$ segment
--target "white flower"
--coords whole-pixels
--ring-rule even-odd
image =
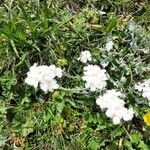
[[[135,85],[135,89],[139,90],[138,91],[142,92],[143,88],[142,84],[139,83]]]
[[[135,89],[136,89],[140,92],[142,92],[142,95],[143,97],[148,99],[149,101],[150,99],[150,79],[146,79],[148,80],[144,80],[143,83],[139,83],[135,85]]]
[[[83,63],[87,63],[89,61],[90,62],[92,60],[90,51],[82,51],[79,58],[77,59],[79,60]]]
[[[110,118],[112,118],[113,123],[115,124],[119,124],[121,121],[122,118],[124,121],[128,121],[132,119],[134,113],[132,109],[128,109],[124,107],[125,103],[123,99],[124,98],[124,94],[121,93],[116,91],[117,90],[107,90],[105,94],[103,96],[99,96],[96,100],[97,105],[99,105],[101,109],[107,109],[106,112],[106,116]]]
[[[133,109],[131,108],[127,110],[126,113],[123,114],[123,119],[126,121],[132,120],[134,113]]]
[[[115,109],[113,108],[109,108],[111,109],[107,109],[106,114],[107,117],[112,118],[114,117],[115,113]]]
[[[57,77],[61,78],[62,76],[62,72],[61,68],[59,68],[54,65],[47,66],[45,65],[37,66],[37,64],[33,64],[35,65],[31,66],[29,72],[27,74],[27,78],[25,80],[26,83],[30,85],[35,87],[36,89],[40,84],[40,88],[45,92],[49,91],[52,92],[54,90],[59,88],[59,85],[58,85],[56,80],[54,79]]]
[[[111,108],[115,108],[124,106],[125,102],[120,98],[125,96],[121,93],[119,92],[118,92],[115,90],[107,90],[105,94],[103,96],[99,96],[96,101],[97,105],[98,105],[102,108],[101,109],[107,108],[105,109]]]
[[[35,87],[33,88],[37,88],[38,86],[39,81],[35,79],[34,79],[33,75],[30,79],[30,77],[25,79],[25,81],[28,85],[33,86]]]
[[[116,117],[114,117],[113,120],[113,122],[115,125],[120,124],[120,118]]]
[[[95,65],[87,65],[89,66],[85,66],[84,69],[84,76],[82,78],[86,83],[85,82],[85,87],[86,89],[90,89],[91,91],[102,90],[106,85],[106,80],[108,79],[106,74],[106,70],[105,69],[101,69],[99,66]]]
[[[37,66],[37,64],[33,64],[35,65],[31,66],[29,72],[27,74],[28,77],[25,79],[25,82],[31,86],[34,86],[36,89],[38,86],[39,78],[40,78],[38,74],[39,74],[39,70]]]
[[[54,79],[49,79],[51,80],[47,80],[47,82],[41,82],[40,87],[44,92],[50,91],[51,92],[55,91],[54,90],[59,88],[59,85],[58,85],[56,80]]]
[[[55,75],[53,76],[56,76],[60,78],[62,77],[62,69],[58,67],[57,67],[54,65],[50,65],[49,68],[50,68],[50,72],[53,74]]]
[[[120,81],[123,83],[126,83],[127,79],[125,77],[121,77]]]
[[[112,40],[111,40],[107,42],[106,45],[106,50],[109,52],[112,48],[113,50],[113,46],[114,44]]]

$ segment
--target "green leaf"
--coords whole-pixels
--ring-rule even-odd
[[[21,104],[28,103],[30,102],[29,98],[26,96],[22,98]]]
[[[8,139],[4,136],[0,134],[0,147],[4,145],[5,145],[5,143],[7,140]]]
[[[141,148],[141,150],[149,150],[149,146],[148,146],[142,141],[141,141],[138,147],[139,148]]]
[[[4,102],[0,99],[0,113],[2,114],[6,114],[7,113],[7,109]]]
[[[28,54],[29,53],[24,53],[21,57],[19,63],[17,64],[16,65],[17,68],[19,65],[23,64]]]
[[[122,129],[119,129],[115,130],[115,131],[111,133],[111,138],[112,140],[117,137],[122,135],[123,131]]]
[[[141,138],[139,133],[138,132],[134,132],[136,133],[133,133],[130,135],[132,139],[133,142],[137,144],[141,141]]]
[[[93,140],[89,142],[88,147],[92,150],[97,150],[99,145],[95,140]]]
[[[35,123],[34,120],[33,120],[30,118],[29,117],[25,124],[22,125],[22,135],[25,137],[30,133],[34,131],[33,128]]]
[[[117,23],[117,19],[115,17],[111,17],[111,19],[109,21],[108,25],[106,29],[106,34],[110,34],[108,33],[112,32],[112,30],[116,27]]]
[[[114,142],[110,145],[109,149],[112,150],[118,150],[118,147],[116,143]]]
[[[133,150],[132,145],[132,143],[127,140],[124,140],[124,144],[127,148],[129,150]]]
[[[52,111],[50,110],[46,112],[45,112],[42,118],[45,123],[49,121],[53,116]],[[55,119],[56,119],[56,118],[55,117]]]

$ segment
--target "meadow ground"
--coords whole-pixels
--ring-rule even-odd
[[[150,27],[150,4],[149,0],[0,0],[0,102],[0,149],[5,150],[150,150],[150,109]],[[63,70],[62,76],[59,74],[58,84],[54,83],[57,79],[52,80],[56,90],[44,92],[45,86],[48,85],[44,82],[47,76],[45,76],[36,89],[30,84],[36,87],[36,83],[31,81],[29,86],[25,80],[30,67],[35,63],[49,66],[53,64],[59,67]],[[118,121],[113,115],[117,116],[123,115],[123,111],[116,113],[117,110],[111,109],[116,106],[116,100],[121,101],[123,110],[133,109],[134,116],[130,115],[122,117]],[[89,51],[91,55],[87,63],[83,63],[81,53],[84,51]],[[90,66],[91,63],[96,69],[91,69],[85,76],[85,66]],[[114,95],[107,97],[107,91],[115,89]],[[102,106],[102,102],[106,100],[110,100],[106,104]],[[105,80],[104,69],[108,75]],[[38,74],[32,73],[34,77],[38,78]],[[99,78],[100,74],[104,76]],[[125,95],[118,95],[121,93]],[[136,88],[137,85],[141,86]]]

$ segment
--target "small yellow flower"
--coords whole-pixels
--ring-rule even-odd
[[[52,93],[52,97],[55,98],[59,96],[59,91],[55,91]]]
[[[145,123],[149,126],[150,126],[150,112],[147,112],[144,116],[143,118]]]
[[[58,66],[62,67],[68,64],[68,61],[67,60],[63,58],[64,59],[58,59],[57,64]]]

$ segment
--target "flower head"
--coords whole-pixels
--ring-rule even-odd
[[[144,116],[143,118],[145,123],[149,126],[150,126],[150,112],[147,112]]]
[[[110,118],[112,118],[113,123],[115,124],[119,124],[121,121],[122,118],[123,120],[126,121],[132,120],[133,116],[134,113],[132,108],[128,109],[124,107],[125,103],[123,99],[124,98],[124,94],[121,93],[116,91],[117,90],[107,90],[105,94],[103,96],[99,96],[96,100],[97,105],[99,105],[101,109],[106,109],[106,116]]]
[[[56,91],[52,93],[52,97],[55,98],[59,96],[59,92],[57,91]]]
[[[79,60],[83,63],[87,63],[89,61],[90,62],[92,60],[90,51],[82,51],[79,58],[77,59]]]
[[[142,96],[148,99],[149,101],[150,99],[150,79],[146,79],[148,80],[145,80],[141,83],[139,83],[135,85],[135,89],[136,89],[140,92],[142,92]]]
[[[25,79],[25,82],[31,86],[34,86],[36,89],[38,87],[38,83],[40,79],[39,74],[39,70],[37,66],[37,64],[33,64],[35,65],[31,66],[29,72],[27,74],[28,77]]]
[[[60,78],[62,77],[62,72],[61,68],[59,68],[54,65],[47,66],[45,65],[37,66],[37,64],[33,64],[35,65],[31,66],[29,72],[27,74],[27,79],[26,77],[25,82],[31,86],[35,86],[33,87],[37,88],[39,84],[40,86],[40,88],[45,92],[50,91],[51,93],[54,89],[58,89],[59,87],[55,78],[57,77]]]
[[[95,65],[87,65],[89,66],[85,66],[84,69],[84,76],[81,78],[86,82],[85,84],[85,88],[92,90],[90,91],[102,90],[106,85],[106,80],[108,79],[106,74],[106,70],[105,69],[101,69],[99,66]]]
[[[61,59],[58,59],[57,64],[59,66],[63,67],[67,65],[68,63],[67,59],[63,59],[65,58]]]

